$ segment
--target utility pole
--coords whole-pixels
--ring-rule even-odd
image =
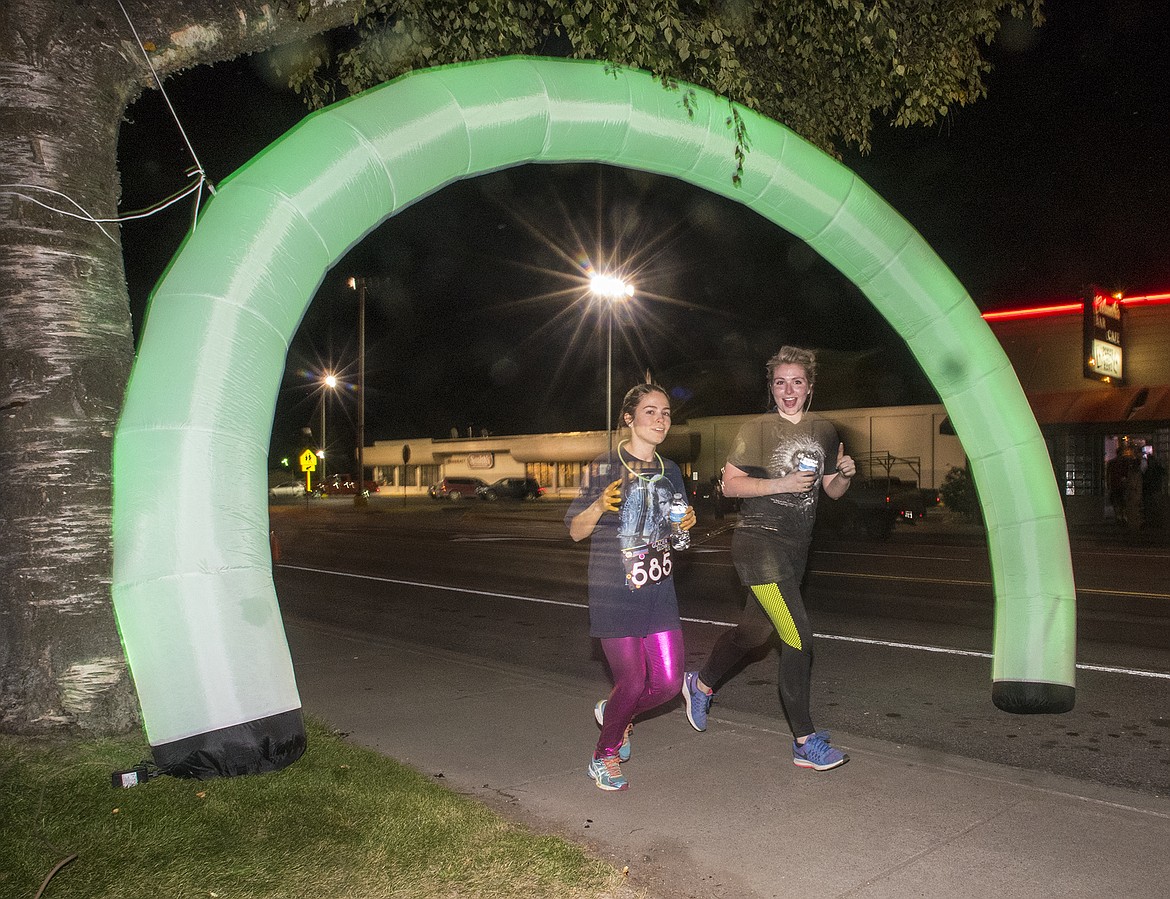
[[[357,433],[357,484],[354,501],[355,508],[368,506],[368,497],[365,490],[364,443],[365,336],[366,280],[364,277],[349,278],[349,286],[357,290],[358,296],[358,382],[357,386],[358,400]]]

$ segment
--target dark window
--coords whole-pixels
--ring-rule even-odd
[[[1104,479],[1103,448],[1101,437],[1079,434],[1069,434],[1056,437],[1052,442],[1052,452],[1054,467],[1064,496],[1102,495]]]

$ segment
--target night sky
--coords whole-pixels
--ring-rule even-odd
[[[356,379],[356,294],[344,284],[351,274],[367,277],[366,440],[449,435],[451,430],[508,434],[604,428],[605,320],[584,303],[577,259],[604,246],[635,267],[637,298],[628,317],[619,318],[614,341],[615,396],[650,372],[673,392],[674,418],[763,410],[763,361],[783,342],[821,347],[825,361],[817,397],[836,407],[937,401],[901,340],[849,283],[801,242],[742,206],[677,181],[601,165],[528,165],[453,184],[386,221],[328,274],[292,345],[273,425],[274,458],[303,447],[302,428],[319,420],[313,378],[328,367]],[[843,160],[917,228],[984,310],[1074,296],[1091,282],[1137,294],[1170,289],[1170,181],[1164,171],[1170,155],[1170,26],[1159,2],[1052,0],[1043,29],[1015,28],[993,49],[989,96],[932,129],[877,129],[872,154]],[[167,91],[211,180],[222,180],[306,114],[298,98],[259,79],[254,59],[186,72],[166,83]],[[157,91],[130,108],[119,145],[125,211],[145,206],[183,186],[190,159]],[[148,294],[181,240],[192,214],[189,202],[122,231],[136,329]],[[330,446],[348,456],[354,444],[355,402],[345,390],[328,405]]]

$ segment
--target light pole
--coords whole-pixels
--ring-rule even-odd
[[[619,277],[605,274],[595,274],[590,277],[590,291],[605,302],[607,313],[607,361],[606,404],[607,459],[613,455],[612,398],[613,323],[616,303],[625,301],[633,297],[634,287]]]
[[[321,461],[321,473],[319,477],[319,483],[324,484],[326,472],[326,408],[328,395],[325,389],[334,390],[338,382],[336,376],[331,373],[326,373],[322,380],[323,388],[321,394],[321,419],[320,423],[321,447],[319,454]]]
[[[347,286],[357,291],[359,304],[358,309],[358,380],[357,390],[358,398],[357,437],[357,487],[354,500],[354,505],[360,507],[368,505],[368,499],[365,493],[364,450],[364,392],[365,370],[364,355],[365,333],[366,282],[364,277],[350,277]]]

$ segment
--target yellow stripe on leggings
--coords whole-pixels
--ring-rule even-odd
[[[773,623],[783,641],[799,651],[802,647],[802,642],[795,623],[777,584],[773,583],[754,585],[750,588]]]

